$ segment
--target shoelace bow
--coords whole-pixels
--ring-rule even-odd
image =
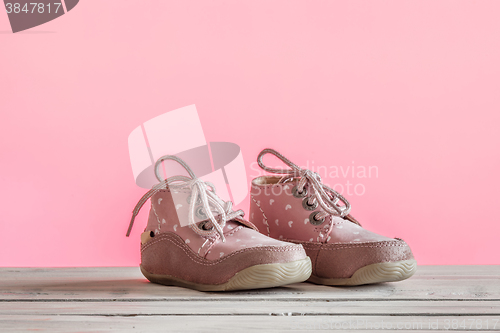
[[[159,182],[141,198],[135,207],[133,213],[126,236],[130,234],[135,218],[144,204],[150,198],[156,193],[162,189],[170,188],[172,190],[190,189],[192,191],[189,206],[188,222],[190,227],[197,233],[201,235],[208,235],[213,234],[213,230],[203,230],[197,227],[194,220],[196,204],[201,202],[204,211],[209,220],[220,236],[223,242],[225,242],[225,238],[223,234],[223,229],[227,221],[229,221],[237,217],[241,217],[245,214],[242,210],[232,211],[232,201],[226,202],[219,198],[216,193],[215,187],[212,183],[204,181],[196,177],[194,173],[188,165],[181,159],[172,155],[166,155],[159,158],[155,165],[155,175]],[[164,179],[160,176],[158,168],[164,160],[174,160],[183,166],[191,177],[181,176],[175,176]],[[220,222],[214,217],[213,210],[220,214]]]
[[[282,183],[297,177],[300,179],[297,185],[297,191],[301,194],[304,190],[307,183],[314,190],[308,201],[308,204],[315,204],[314,200],[324,209],[315,216],[318,220],[329,215],[344,217],[348,215],[351,209],[351,205],[342,195],[323,183],[319,174],[310,170],[301,168],[273,149],[264,149],[258,156],[257,160],[260,167],[267,172],[277,174],[281,174],[285,175],[278,181]],[[289,169],[277,169],[268,167],[263,164],[263,157],[267,154],[271,154],[275,156],[285,164],[291,168]],[[344,205],[340,206],[337,204],[340,200]]]

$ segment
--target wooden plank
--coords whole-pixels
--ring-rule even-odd
[[[442,330],[481,331],[500,331],[500,266],[428,266],[419,268],[415,276],[406,281],[358,287],[331,287],[302,283],[278,288],[233,292],[199,292],[183,288],[161,286],[147,282],[136,267],[116,268],[0,268],[0,332],[11,332],[33,330],[50,332],[139,331],[177,331],[185,329],[198,332],[211,331],[253,331],[280,332],[317,330],[368,331],[411,331],[420,332]]]
[[[103,278],[112,278],[120,275],[124,277],[133,278],[142,277],[138,267],[75,267],[53,268],[32,268],[0,267],[0,280],[21,278],[25,278],[34,275],[41,278],[74,277],[80,277],[89,273],[96,277]],[[418,266],[417,272],[415,276],[423,277],[428,276],[434,277],[439,276],[456,276],[467,277],[500,276],[500,265],[449,265],[445,266],[439,265],[427,265],[425,266]]]
[[[149,283],[135,267],[117,268],[64,268],[58,269],[36,268],[0,268],[0,301],[25,300],[36,301],[51,300],[55,301],[76,300],[90,300],[97,299],[111,301],[129,301],[134,300],[157,301],[173,299],[181,300],[224,299],[238,300],[259,299],[315,300],[324,299],[332,301],[353,300],[416,300],[500,300],[500,271],[498,266],[424,266],[419,269],[414,277],[401,282],[353,287],[333,287],[302,283],[277,288],[234,292],[202,292],[176,287],[168,287]],[[440,271],[443,275],[432,275],[433,270]]]
[[[391,316],[382,317],[378,316],[251,316],[247,315],[237,316],[138,316],[128,317],[106,316],[60,316],[0,316],[0,329],[4,332],[21,332],[34,330],[42,332],[107,332],[111,331],[130,332],[176,332],[180,331],[209,332],[219,331],[224,332],[237,332],[258,331],[267,332],[314,331],[371,332],[375,331],[380,332],[408,331],[417,332],[435,332],[439,330],[453,331],[475,331],[498,332],[500,323],[497,316],[475,316],[461,317],[439,316],[407,316],[403,317]],[[453,325],[457,325],[457,329],[453,329]]]
[[[46,316],[59,315],[84,315],[88,316],[99,315],[133,316],[144,315],[157,315],[161,316],[182,315],[259,315],[263,316],[276,315],[360,315],[395,316],[425,315],[429,316],[440,315],[495,315],[500,317],[500,301],[489,302],[439,301],[418,302],[412,301],[397,301],[380,304],[376,301],[359,301],[355,302],[345,301],[340,302],[316,301],[299,301],[291,302],[287,300],[252,300],[236,302],[232,300],[205,301],[193,300],[194,301],[128,302],[5,302],[0,303],[0,315],[42,315]]]

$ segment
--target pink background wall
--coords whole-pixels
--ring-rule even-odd
[[[421,264],[500,264],[499,254],[500,116],[500,1],[287,1],[175,1],[85,0],[63,17],[22,33],[12,35],[6,14],[0,10],[0,266],[102,266],[138,265],[139,259],[139,235],[144,226],[147,208],[140,215],[130,238],[124,238],[132,208],[145,191],[134,184],[126,139],[135,127],[159,114],[195,103],[208,141],[226,141],[238,143],[242,149],[249,179],[257,175],[251,166],[260,150],[272,146],[300,165],[333,167],[377,166],[378,178],[324,178],[329,184],[362,183],[365,194],[347,196],[353,206],[353,214],[367,229],[407,240]],[[248,199],[239,207],[248,208]]]

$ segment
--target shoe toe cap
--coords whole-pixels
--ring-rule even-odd
[[[359,269],[365,266],[377,263],[388,262],[396,262],[414,259],[412,252],[407,243],[399,239],[395,239],[390,241],[357,243],[329,244],[323,246],[317,249],[315,264],[315,273],[319,276],[341,278],[347,278],[353,275]]]

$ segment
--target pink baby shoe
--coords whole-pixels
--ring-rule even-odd
[[[302,169],[274,150],[265,148],[258,156],[258,164],[263,170],[280,176],[264,176],[256,178],[252,181],[250,209],[250,218],[262,233],[273,238],[293,243],[302,244],[312,262],[313,271],[308,281],[319,284],[332,285],[356,285],[405,280],[416,272],[416,261],[408,244],[399,238],[393,239],[376,234],[365,229],[349,214],[351,207],[347,200],[339,193],[322,183],[319,175],[309,170]],[[262,161],[265,154],[273,154],[291,168],[289,169],[276,169],[265,166]]]
[[[127,234],[129,236],[135,217],[144,203],[151,197],[151,208],[146,229],[141,236],[141,271],[148,280],[155,283],[180,286],[203,291],[219,291],[264,288],[273,287],[305,281],[311,275],[311,262],[301,245],[276,240],[261,234],[253,224],[243,218],[243,210],[232,211],[232,201],[225,202],[216,195],[214,185],[197,178],[187,164],[176,156],[163,156],[156,162],[155,173],[160,183],[154,187],[141,198],[134,210]],[[164,179],[159,175],[159,167],[164,160],[174,160],[181,164],[191,176],[175,176]]]

